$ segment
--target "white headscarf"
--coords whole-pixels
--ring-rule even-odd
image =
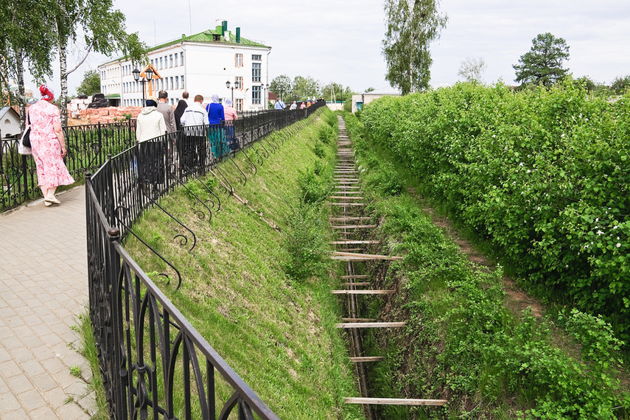
[[[211,99],[213,103],[219,103],[220,101],[219,95],[215,94],[211,96]]]
[[[226,99],[225,101],[225,105],[230,106],[232,106],[232,101],[230,99]]]

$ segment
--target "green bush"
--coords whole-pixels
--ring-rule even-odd
[[[588,313],[603,315],[626,340],[630,335],[630,232],[630,105],[630,93],[615,102],[591,96],[578,84],[568,81],[551,89],[537,88],[514,92],[502,85],[490,87],[464,83],[430,92],[399,97],[385,97],[366,106],[361,116],[371,143],[391,151],[396,160],[416,174],[422,185],[422,193],[445,206],[457,219],[499,250],[505,262],[538,293],[571,304]]]
[[[285,268],[287,274],[295,280],[302,281],[323,273],[328,263],[327,258],[327,251],[326,228],[323,222],[325,219],[322,213],[322,209],[316,204],[301,202],[298,206],[294,207],[287,220],[288,229],[285,235],[285,247],[289,254],[289,260]]]
[[[411,397],[415,395],[448,396],[448,418],[623,418],[630,408],[628,392],[624,393],[616,376],[621,364],[619,349],[621,342],[615,338],[610,325],[601,319],[576,311],[562,318],[566,328],[582,346],[582,358],[558,346],[548,321],[535,318],[527,313],[521,319],[505,307],[501,268],[493,272],[471,266],[455,244],[424,214],[416,199],[403,191],[395,197],[382,194],[379,184],[366,182],[366,193],[373,197],[376,216],[383,221],[381,228],[382,241],[392,247],[389,252],[405,256],[403,263],[391,267],[384,282],[387,287],[399,290],[384,312],[369,314],[380,319],[404,319],[408,322],[404,329],[377,335],[368,351],[378,351],[386,357],[377,369],[375,394],[392,392]],[[392,177],[401,172],[375,152],[371,142],[361,136],[366,132],[356,117],[347,116],[346,123],[366,179]],[[385,408],[384,418],[409,418],[408,414],[393,408]]]

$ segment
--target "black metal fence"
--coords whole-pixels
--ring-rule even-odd
[[[276,415],[270,410],[196,330],[125,250],[120,241],[127,235],[134,234],[131,226],[136,218],[149,206],[159,206],[157,199],[178,186],[188,188],[186,183],[197,182],[196,177],[219,170],[218,162],[227,161],[239,150],[253,167],[260,164],[274,146],[270,142],[260,143],[254,148],[248,147],[269,133],[305,118],[325,104],[321,103],[306,110],[267,112],[235,121],[233,125],[187,127],[183,130],[135,145],[110,158],[92,176],[86,176],[86,192],[90,313],[112,419],[144,418],[161,419],[226,419],[232,414],[241,419],[277,419]],[[207,187],[206,197],[194,196],[201,213],[212,213],[220,208],[218,193]]]
[[[135,142],[135,119],[120,123],[85,125],[64,128],[67,148],[68,153],[64,160],[71,175],[78,181],[82,180],[85,171],[95,171],[104,163],[109,155],[116,154],[132,146]],[[19,155],[17,149],[19,138],[13,138],[0,139],[0,212],[17,206],[41,195],[37,184],[36,169],[34,161],[30,156]]]

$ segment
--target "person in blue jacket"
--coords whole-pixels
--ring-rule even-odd
[[[224,138],[222,129],[225,118],[223,105],[220,102],[219,96],[215,94],[211,98],[212,102],[207,105],[206,109],[208,113],[209,127],[209,140],[211,144],[211,149],[213,154],[216,159],[219,159],[229,151],[228,145]]]

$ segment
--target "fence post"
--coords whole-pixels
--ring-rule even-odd
[[[27,156],[25,155],[21,155],[22,163],[22,172],[24,180],[23,186],[24,188],[24,201],[27,201],[29,197],[28,185],[27,162]],[[19,138],[18,141],[20,141]]]

